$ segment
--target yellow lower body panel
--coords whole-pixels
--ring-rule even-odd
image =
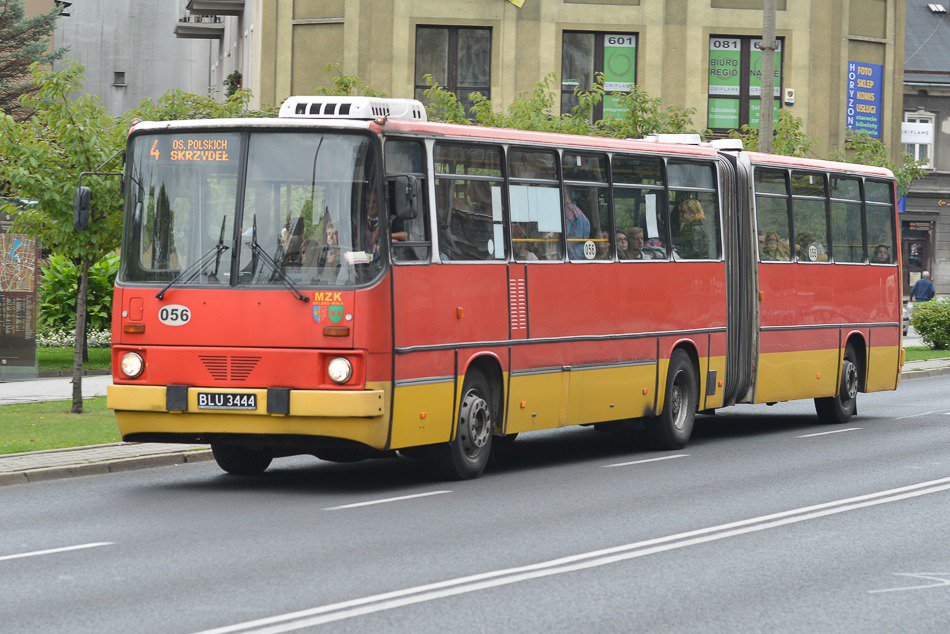
[[[266,389],[189,388],[188,401],[189,410],[185,412],[170,412],[166,410],[166,388],[162,386],[142,386],[114,385],[108,387],[107,406],[115,410],[120,433],[124,437],[137,434],[248,434],[321,436],[351,440],[381,449],[386,447],[389,433],[388,399],[389,383],[367,384],[367,389],[358,391],[291,390],[289,415],[267,414]],[[246,411],[197,409],[197,396],[197,392],[253,394],[257,396],[257,409]]]
[[[429,384],[396,386],[395,391],[392,436],[390,445],[393,449],[412,446],[445,442],[449,441],[452,433],[453,413],[453,396],[454,380]]]
[[[506,433],[510,434],[559,427],[565,418],[563,406],[567,399],[567,389],[565,373],[560,371],[554,371],[543,373],[510,375],[508,418]]]
[[[584,370],[573,369],[569,374],[569,390],[567,424],[571,425],[637,418],[653,413],[654,396],[653,390],[656,379],[655,363],[651,363],[642,365]]]
[[[896,389],[899,380],[902,352],[900,346],[877,346],[870,348],[866,391],[870,392]]]
[[[838,372],[841,362],[841,352],[837,349],[771,353],[760,355],[756,376],[755,403],[786,401],[790,400],[833,396],[837,391],[839,379]]]

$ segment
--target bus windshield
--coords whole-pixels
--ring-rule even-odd
[[[274,131],[234,132],[195,132],[141,134],[132,141],[129,156],[126,231],[121,278],[125,282],[169,282],[180,277],[178,284],[195,286],[282,285],[284,278],[301,287],[343,287],[362,284],[375,279],[382,265],[380,250],[383,234],[380,214],[378,161],[369,137],[355,134]]]

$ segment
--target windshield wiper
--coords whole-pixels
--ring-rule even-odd
[[[253,220],[252,240],[246,243],[252,250],[252,260],[254,263],[253,269],[256,273],[256,260],[253,256],[258,256],[270,266],[276,276],[299,301],[308,302],[309,298],[301,293],[297,288],[290,280],[285,273],[282,266],[275,261],[257,241],[256,232],[256,213]]]
[[[227,247],[224,248],[224,239],[226,220],[226,216],[223,216],[219,237],[218,246],[219,247],[215,257],[215,262],[214,269],[208,276],[209,278],[213,278],[218,281],[217,274],[218,276],[220,261],[220,257],[223,252],[227,250]]]
[[[187,276],[189,280],[193,277],[195,273],[201,271],[224,251],[228,250],[230,247],[220,242],[203,255],[195,262],[186,268],[160,291],[156,294],[156,298],[162,299],[169,288],[176,284]]]

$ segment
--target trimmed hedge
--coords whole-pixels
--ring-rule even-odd
[[[940,299],[927,302],[916,303],[911,318],[911,323],[916,331],[920,334],[925,344],[934,349],[950,349],[950,300]]]

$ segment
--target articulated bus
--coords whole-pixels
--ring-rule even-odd
[[[275,119],[140,122],[129,133],[126,156],[124,234],[113,316],[113,380],[107,397],[125,441],[209,443],[220,467],[233,474],[261,474],[275,457],[305,454],[337,462],[401,454],[425,460],[449,479],[481,476],[493,448],[518,434],[572,425],[638,426],[656,449],[677,449],[688,443],[696,414],[736,404],[813,399],[821,422],[843,423],[856,413],[857,393],[896,389],[901,370],[901,295],[894,178],[886,169],[747,152],[728,143],[678,137],[623,140],[432,123],[418,101],[346,97],[291,97]]]

